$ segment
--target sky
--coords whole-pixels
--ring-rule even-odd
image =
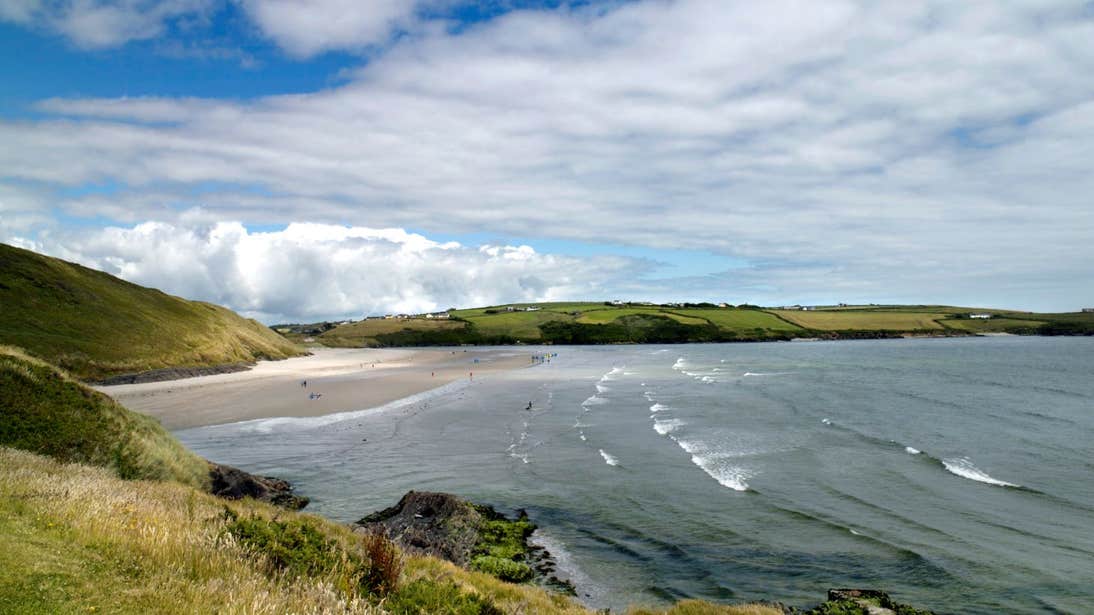
[[[1065,311],[1094,306],[1094,2],[1037,0],[978,2],[612,0],[576,2],[408,0],[0,0],[0,241],[71,260],[180,296],[220,303],[264,322],[304,322],[515,302],[570,300],[706,301],[755,304],[912,303]]]

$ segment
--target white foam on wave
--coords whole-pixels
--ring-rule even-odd
[[[966,457],[957,458],[943,459],[942,462],[946,470],[960,477],[991,485],[1007,487],[1019,487],[1020,485],[999,480],[992,477],[978,468]]]
[[[623,368],[621,367],[613,367],[610,371],[604,374],[600,379],[601,382],[607,382],[612,381],[617,379],[616,376],[624,373]]]
[[[918,455],[922,453],[922,451],[913,447],[909,446],[905,446],[905,451],[909,454],[914,455]]]
[[[653,426],[654,430],[661,435],[667,435],[675,431],[686,424],[685,422],[679,419],[669,419],[665,420],[655,420]]]
[[[611,389],[601,384],[597,384],[595,385],[596,387],[597,393],[603,393],[611,391]]]
[[[651,391],[645,391],[644,390],[643,395],[647,401],[654,401],[653,398],[653,392]]]
[[[709,376],[702,376],[700,379],[701,382],[706,383],[714,383],[715,379]]]
[[[590,406],[601,405],[607,403],[607,400],[598,396],[599,395],[593,395],[583,401],[581,405],[586,408]]]
[[[604,460],[607,465],[612,466],[618,466],[619,462],[617,458],[602,449],[598,449],[600,454]]]
[[[583,433],[579,433],[579,436],[582,441],[587,441],[587,438],[585,434]]]
[[[828,418],[824,418],[821,422],[826,425],[832,425],[832,421],[829,419]]]
[[[703,441],[681,439],[670,433],[668,437],[674,440],[687,453],[691,456],[692,462],[720,484],[736,491],[746,491],[749,487],[747,481],[752,475],[750,471],[736,463],[734,459],[751,454],[755,451],[730,451],[709,445]]]
[[[667,410],[670,408],[660,403],[655,403],[649,407],[650,411],[655,413]]]
[[[723,464],[716,458],[696,456],[692,454],[691,461],[723,486],[738,491],[746,491],[749,487],[747,480],[750,476],[743,468]]]
[[[849,528],[850,533],[856,536],[864,536],[861,533],[853,529]]]
[[[682,370],[686,366],[686,362],[683,357],[679,357],[675,362],[672,367],[673,369]]]

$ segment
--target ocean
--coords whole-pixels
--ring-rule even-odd
[[[828,587],[881,588],[899,600],[942,613],[1082,613],[1094,602],[1094,346],[1091,338],[991,337],[985,338],[650,346],[508,348],[515,353],[558,353],[548,362],[471,382],[459,382],[376,409],[317,418],[267,419],[176,432],[183,443],[210,459],[289,480],[313,501],[308,511],[347,523],[396,502],[408,489],[446,491],[508,511],[523,507],[540,527],[537,533],[590,606],[620,610],[631,603],[657,604],[688,597],[730,602],[769,599],[803,607],[822,601]]]

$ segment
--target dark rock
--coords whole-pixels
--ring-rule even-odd
[[[356,523],[360,532],[380,531],[412,553],[430,555],[444,559],[461,566],[468,566],[472,552],[480,537],[478,530],[482,517],[475,507],[455,496],[443,493],[410,491],[394,506],[368,515]]]
[[[473,504],[455,496],[444,493],[409,491],[395,506],[367,515],[355,524],[357,533],[380,532],[409,552],[442,558],[465,568],[470,566],[474,557],[482,552],[484,537],[482,530],[484,522],[502,520],[514,523],[527,522],[526,528],[532,528],[525,510],[519,510],[516,522],[490,507]],[[528,539],[533,529],[523,536],[523,553],[513,556],[513,561],[527,564],[533,572],[533,581],[543,586],[572,595],[576,595],[572,583],[558,577],[554,559],[544,547],[530,543]]]
[[[838,589],[829,589],[827,593],[827,600],[831,601],[850,600],[862,598],[869,599],[875,599],[879,601],[890,601],[888,594],[884,591],[868,589],[852,589],[840,588]]]
[[[263,477],[254,475],[230,466],[210,462],[210,475],[211,483],[210,492],[214,495],[228,499],[238,499],[249,497],[291,510],[303,509],[310,501],[307,497],[294,495],[292,485],[286,481],[272,477]]]

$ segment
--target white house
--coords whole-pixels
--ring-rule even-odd
[[[973,314],[969,314],[969,318],[974,319],[988,319],[992,318],[992,314],[986,313],[975,313]]]

